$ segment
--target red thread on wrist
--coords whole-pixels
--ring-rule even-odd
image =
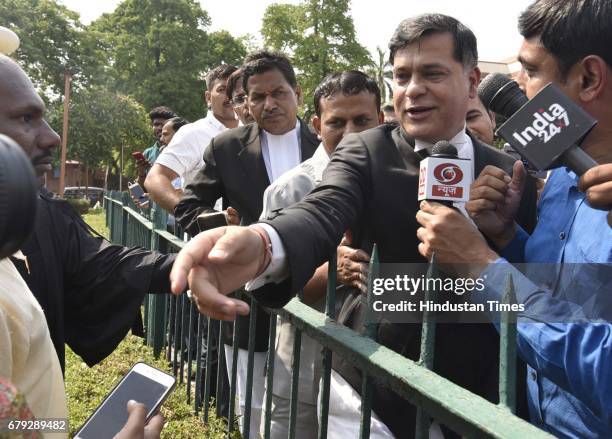
[[[270,263],[272,258],[272,245],[267,234],[259,227],[255,226],[250,228],[257,233],[261,237],[264,248],[264,258],[260,266],[257,271],[256,277],[260,276],[266,269]]]

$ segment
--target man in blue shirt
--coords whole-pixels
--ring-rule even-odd
[[[540,200],[538,224],[531,237],[514,223],[514,215],[521,193],[525,172],[520,162],[516,163],[512,178],[497,168],[487,167],[473,184],[467,209],[474,222],[496,247],[497,253],[489,247],[481,234],[459,214],[436,203],[423,203],[417,218],[422,227],[416,232],[422,242],[418,248],[425,257],[435,253],[438,262],[470,263],[469,275],[486,279],[487,287],[482,294],[472,294],[471,299],[483,304],[501,299],[507,274],[512,274],[518,303],[525,306],[524,312],[519,313],[518,340],[519,352],[529,365],[528,378],[530,413],[535,424],[559,437],[593,438],[608,437],[612,434],[612,326],[610,322],[612,282],[612,228],[608,223],[608,210],[611,206],[612,120],[612,50],[609,45],[612,35],[612,0],[536,0],[519,18],[519,28],[524,40],[518,56],[523,68],[518,81],[530,99],[549,82],[555,82],[567,96],[600,121],[581,144],[582,148],[600,164],[579,179],[575,173],[563,167],[553,170]],[[506,262],[529,262],[523,274]],[[500,318],[492,312],[494,321]]]
[[[164,145],[160,144],[163,126],[168,120],[177,116],[170,108],[163,106],[152,108],[149,114],[151,124],[156,141],[152,146],[143,151],[144,160],[137,159],[136,162],[138,173],[138,182],[144,189],[144,182],[147,174],[150,168],[155,162],[161,151]]]

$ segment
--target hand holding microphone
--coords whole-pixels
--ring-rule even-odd
[[[603,210],[608,210],[608,224],[612,227],[612,175],[611,164],[600,165],[582,149],[578,145],[597,122],[566,96],[554,84],[550,83],[529,101],[525,95],[519,88],[517,83],[502,74],[491,74],[482,81],[478,88],[478,93],[486,108],[510,118],[497,130],[523,158],[540,170],[549,169],[562,165],[566,166],[580,176],[580,189],[587,192],[587,200],[592,207]]]
[[[562,93],[558,87],[551,82],[529,101],[516,82],[501,74],[490,74],[482,81],[478,88],[478,93],[487,109],[488,109],[509,119],[498,129],[498,133],[525,159],[538,170],[547,170],[563,165],[580,175],[598,164],[584,151],[578,145],[594,126],[598,122]]]
[[[513,239],[516,229],[514,220],[519,208],[526,179],[526,171],[521,161],[517,161],[514,165],[512,177],[502,170],[492,165],[486,166],[472,185],[470,191],[470,200],[466,205],[467,212],[479,229],[483,233],[500,249],[506,246]]]
[[[612,209],[612,163],[608,163],[593,168],[588,171],[580,178],[579,187],[581,191],[586,193],[587,199],[592,208],[607,210]]]
[[[419,200],[423,200],[415,218],[421,226],[417,231],[417,236],[421,242],[418,247],[419,253],[429,259],[435,253],[436,261],[443,264],[454,263],[462,264],[475,263],[478,271],[498,257],[488,246],[484,238],[469,220],[459,211],[451,207],[453,201],[466,201],[469,195],[470,173],[469,161],[457,158],[456,148],[445,141],[440,141],[434,146],[431,156],[421,162],[421,170],[419,184]],[[446,202],[444,206],[439,201]]]
[[[590,206],[597,209],[608,210],[608,223],[612,228],[612,163],[599,165],[589,170],[580,178],[579,185],[579,189],[586,193],[587,200]]]

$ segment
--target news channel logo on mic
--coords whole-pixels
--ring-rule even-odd
[[[434,200],[448,202],[467,202],[469,199],[469,190],[471,182],[471,164],[470,160],[453,157],[437,157],[433,155],[421,161],[419,179],[418,200]]]

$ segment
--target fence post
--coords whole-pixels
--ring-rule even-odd
[[[504,406],[514,413],[516,412],[516,393],[517,359],[517,328],[516,324],[517,318],[517,311],[506,310],[501,313],[500,330],[500,350],[499,373],[499,391],[500,405]],[[508,305],[516,304],[517,300],[513,282],[512,275],[508,274],[505,291],[502,299],[502,303]]]
[[[148,301],[148,311],[146,316],[147,328],[146,338],[148,346],[153,346],[154,356],[158,358],[163,348],[166,324],[165,319],[166,315],[165,311],[167,298],[166,295],[156,294],[149,294],[146,300]],[[167,213],[152,201],[151,215],[153,226],[151,233],[151,250],[158,251],[160,243],[159,235],[157,234],[157,230],[165,230],[167,222]]]
[[[422,321],[421,347],[419,364],[430,370],[433,370],[436,330],[436,321],[434,313],[430,311],[424,311]],[[429,437],[430,418],[422,407],[417,407],[417,422],[415,436],[417,439],[421,439]],[[435,255],[432,255],[426,277],[431,278],[439,275],[436,265]],[[424,293],[424,300],[428,302],[436,299],[427,287]]]
[[[324,346],[322,355],[323,359],[323,367],[320,390],[320,396],[321,404],[319,424],[318,439],[326,439],[328,430],[329,405],[331,377],[332,361],[332,351]],[[329,260],[328,267],[328,277],[326,295],[326,309],[325,314],[328,319],[335,319],[335,315],[336,299],[337,255],[333,254]]]
[[[379,265],[377,245],[374,244],[371,255],[368,273],[367,288],[367,306],[364,323],[365,331],[364,335],[376,341],[377,325],[372,311],[373,295],[373,283],[375,278],[378,278],[379,269]],[[372,403],[373,393],[373,384],[371,376],[367,373],[363,371],[362,382],[362,399],[361,414],[360,439],[366,439],[370,437]]]
[[[108,221],[109,237],[109,241],[116,243],[115,239],[116,237],[114,231],[116,218],[115,214],[116,208],[114,202],[116,198],[115,190],[111,190],[109,196],[112,200],[109,204],[109,213],[110,215]]]
[[[129,215],[127,211],[122,208],[121,213],[122,211],[121,218],[121,233],[120,242],[122,246],[127,246],[128,227]],[[122,192],[118,195],[120,195],[120,200],[123,207],[128,206],[130,198],[127,192]]]

